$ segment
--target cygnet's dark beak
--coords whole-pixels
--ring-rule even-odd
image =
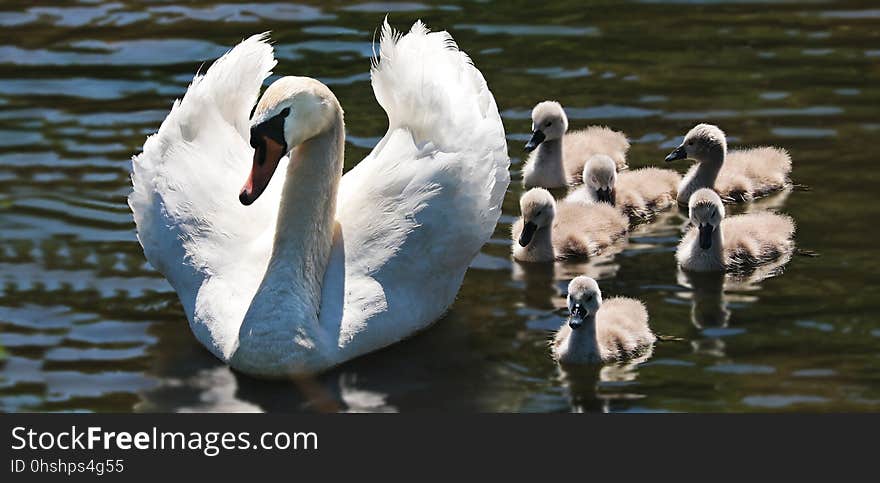
[[[585,318],[587,314],[587,310],[577,302],[571,310],[570,315],[568,320],[568,324],[571,329],[577,329],[583,326]]]
[[[523,229],[519,238],[518,242],[521,247],[526,247],[531,241],[537,229],[537,225],[533,222],[529,221],[524,224]]]
[[[532,136],[524,147],[524,152],[531,152],[539,146],[545,139],[545,134],[540,130],[535,130],[532,134]]]
[[[615,193],[613,189],[609,187],[607,188],[601,188],[597,190],[597,198],[599,202],[604,202],[613,205],[615,204]]]
[[[665,161],[670,162],[677,160],[686,159],[687,155],[686,150],[684,145],[681,145],[674,150],[668,155],[666,156]]]

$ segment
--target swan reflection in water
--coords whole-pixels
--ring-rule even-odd
[[[558,378],[567,394],[571,411],[576,413],[595,412],[610,413],[615,402],[630,402],[644,398],[646,396],[638,392],[636,383],[639,365],[651,359],[653,352],[653,347],[648,347],[637,357],[623,362],[600,365],[558,365]]]
[[[150,394],[146,394],[147,402],[140,405],[139,410],[155,411],[160,400],[167,399],[167,391],[178,391],[175,399],[190,401],[172,409],[178,412],[195,412],[248,413],[274,411],[285,412],[304,411],[327,412],[397,412],[397,408],[387,402],[388,394],[362,384],[356,373],[343,372],[322,377],[302,376],[286,381],[261,381],[238,374],[225,365],[217,365],[210,368],[202,369],[183,379],[165,378],[166,383],[152,403]]]
[[[704,338],[692,340],[692,346],[695,352],[720,357],[725,357],[725,345],[722,338],[727,331],[712,330],[729,328],[733,307],[756,303],[759,299],[757,293],[761,288],[760,283],[781,273],[792,256],[788,254],[780,259],[757,268],[747,273],[701,272],[691,272],[677,268],[677,284],[687,290],[677,292],[676,296],[691,301],[691,324],[701,332]]]

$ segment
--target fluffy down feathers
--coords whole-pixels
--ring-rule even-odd
[[[748,202],[782,189],[790,182],[789,177],[792,166],[791,156],[783,149],[775,147],[758,147],[756,148],[728,151],[723,164],[714,183],[714,189],[725,202]],[[685,179],[693,178],[699,167],[698,162],[685,174]],[[681,204],[686,204],[686,200],[682,200]]]
[[[583,168],[589,158],[597,154],[605,154],[614,160],[619,170],[627,169],[626,154],[630,146],[629,142],[624,134],[601,126],[592,126],[585,129],[564,133],[561,142],[561,154],[558,150],[559,140],[554,141],[557,147],[549,148],[551,142],[547,141],[530,155],[523,168],[523,182],[526,187],[558,188],[582,183]]]
[[[724,254],[726,264],[729,270],[737,270],[759,265],[773,261],[792,251],[794,247],[793,237],[795,230],[795,224],[789,216],[767,212],[735,216],[722,220],[722,231],[724,238]]]
[[[569,132],[563,137],[563,160],[566,174],[569,179],[569,184],[580,184],[582,180],[583,169],[587,160],[595,154],[604,154],[612,158],[615,162],[619,171],[627,168],[626,153],[631,145],[624,134],[604,126],[591,126],[585,129]]]
[[[657,213],[675,205],[678,186],[682,177],[672,170],[648,167],[630,171],[619,172],[614,186],[615,196],[615,206],[634,221],[646,220],[650,219]],[[595,195],[589,195],[587,185],[582,185],[572,190],[564,201],[588,204],[596,203]]]
[[[563,258],[591,256],[598,255],[623,238],[628,230],[628,220],[619,212],[612,207],[604,204],[599,204],[585,207],[563,202],[558,204],[557,215],[553,227],[553,239],[557,257]]]
[[[616,205],[632,219],[648,219],[658,212],[665,210],[676,204],[677,188],[681,178],[675,171],[649,167],[631,171],[626,171],[619,174],[615,188],[616,194]]]
[[[747,271],[791,255],[794,248],[795,223],[789,216],[766,212],[733,216],[723,219],[720,226],[723,242],[720,267],[714,267],[710,257],[702,257],[697,246],[698,229],[692,226],[680,242],[676,257],[683,268],[701,271],[714,270],[724,270],[732,272]]]
[[[631,298],[621,297],[613,297],[605,300],[596,315],[596,327],[595,342],[601,361],[605,362],[625,360],[637,356],[656,341],[656,337],[652,332],[648,324],[648,314],[643,302]],[[555,360],[565,359],[565,351],[574,349],[566,347],[566,341],[574,331],[566,324],[559,329],[555,336],[552,345]],[[590,361],[569,361],[573,362],[592,362]],[[578,330],[590,330],[585,328]]]
[[[584,205],[562,201],[556,204],[556,214],[552,224],[552,253],[556,259],[581,258],[599,255],[622,240],[628,232],[629,223],[626,217],[612,206],[605,204]],[[519,246],[516,242],[519,238],[523,228],[523,221],[521,217],[512,226],[512,237],[514,244],[514,258],[521,261],[546,261],[553,258],[548,256],[535,259],[535,255],[551,252],[541,250],[542,247],[534,247],[531,251]],[[540,243],[536,234],[536,239],[532,244]]]

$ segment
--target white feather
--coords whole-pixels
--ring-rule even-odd
[[[373,60],[372,83],[376,98],[389,117],[389,131],[366,158],[342,178],[338,189],[336,220],[339,227],[324,277],[319,315],[320,341],[265,349],[315,352],[279,354],[277,364],[243,368],[249,372],[268,376],[319,371],[400,340],[430,325],[450,307],[468,266],[495,228],[509,180],[507,151],[503,127],[493,97],[482,76],[446,32],[431,33],[418,21],[407,35],[397,35],[385,21],[382,29],[379,58]],[[283,159],[266,191],[251,207],[243,207],[236,198],[250,166],[253,151],[248,144],[248,115],[274,62],[265,34],[246,39],[197,78],[132,164],[134,190],[129,199],[147,260],[165,275],[177,291],[196,337],[217,356],[235,366],[239,333],[245,313],[261,313],[253,298],[267,271],[288,159]]]

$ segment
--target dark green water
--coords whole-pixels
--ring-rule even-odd
[[[557,2],[362,3],[326,2],[233,5],[194,1],[184,8],[165,2],[3,2],[0,6],[0,350],[0,411],[366,410],[539,411],[875,411],[880,409],[880,269],[874,244],[880,127],[880,8],[873,2]],[[433,29],[448,29],[485,75],[501,109],[509,139],[514,178],[496,234],[473,265],[451,314],[423,334],[313,379],[271,384],[236,375],[194,341],[172,288],[144,262],[127,206],[129,159],[158,126],[195,71],[247,35],[272,29],[279,63],[275,73],[318,77],[331,87],[344,105],[348,131],[347,168],[363,158],[385,130],[385,116],[373,98],[368,79],[371,38],[386,11],[399,29],[422,17]],[[722,286],[721,279],[688,280],[678,275],[673,257],[682,219],[676,212],[636,231],[623,254],[588,264],[525,269],[509,260],[508,227],[518,212],[521,152],[533,103],[550,98],[566,105],[574,128],[599,122],[625,131],[632,140],[631,166],[656,165],[690,126],[699,121],[715,122],[729,133],[731,146],[771,144],[788,148],[794,160],[794,182],[811,188],[774,196],[763,203],[795,217],[799,247],[821,253],[819,258],[795,257],[782,275],[756,284]],[[638,297],[647,303],[655,331],[686,340],[657,344],[652,357],[637,365],[560,373],[548,355],[547,340],[561,322],[562,294],[569,278],[581,272],[597,276],[604,293]]]

